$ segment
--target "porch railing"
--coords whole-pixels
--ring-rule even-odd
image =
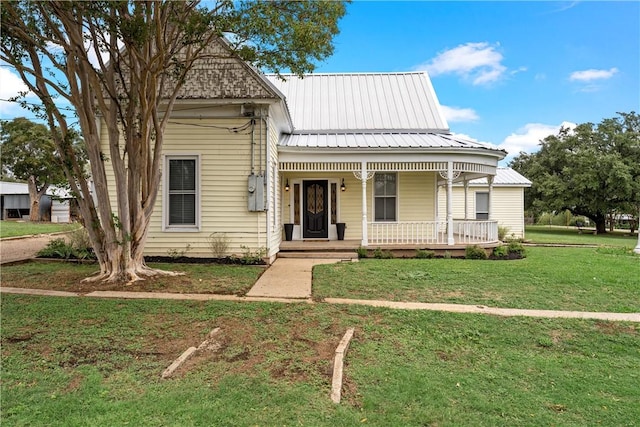
[[[443,221],[415,221],[413,222],[369,222],[368,227],[368,245],[415,244],[447,244],[447,223]],[[481,220],[453,220],[454,243],[459,244],[490,243],[498,240],[498,228],[497,221]]]

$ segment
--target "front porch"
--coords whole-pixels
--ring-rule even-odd
[[[454,220],[454,245],[449,244],[446,222],[427,221],[423,222],[378,223],[372,222],[368,224],[368,244],[367,249],[371,252],[378,248],[392,252],[397,257],[414,257],[416,250],[432,250],[441,257],[446,251],[453,256],[463,256],[467,245],[476,244],[486,249],[492,249],[500,244],[497,237],[497,221]],[[292,256],[292,253],[343,253],[354,252],[363,247],[360,239],[331,240],[327,239],[313,239],[309,240],[294,240],[281,242],[279,257]]]

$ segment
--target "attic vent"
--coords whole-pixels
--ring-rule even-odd
[[[255,107],[257,107],[253,104],[242,104],[241,107],[241,115],[247,117],[254,117],[255,115]]]

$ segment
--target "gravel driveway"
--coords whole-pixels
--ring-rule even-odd
[[[36,253],[47,245],[50,240],[63,237],[63,235],[58,234],[56,235],[41,235],[23,238],[8,238],[0,240],[0,264],[28,259],[35,257]]]

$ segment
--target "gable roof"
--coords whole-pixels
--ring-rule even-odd
[[[289,74],[282,75],[284,80],[272,74],[265,75],[285,96],[293,121],[295,133],[324,132],[322,133],[416,131],[442,133],[450,131],[443,115],[433,87],[426,72],[406,72],[404,73],[351,73],[329,74],[309,74],[302,78]]]
[[[178,99],[283,99],[283,94],[265,76],[245,61],[235,55],[224,39],[220,38],[214,40],[207,46],[205,56],[195,62],[193,67],[179,92]],[[170,82],[166,90],[170,91],[172,87]]]

